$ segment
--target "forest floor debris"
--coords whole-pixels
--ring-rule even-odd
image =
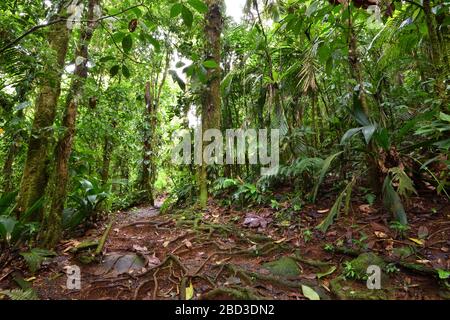
[[[380,210],[367,214],[367,208],[356,205],[354,213],[339,218],[324,235],[314,228],[326,214],[325,210],[314,206],[306,207],[290,226],[277,223],[274,210],[264,207],[262,216],[269,221],[264,228],[248,228],[245,223],[249,216],[248,211],[225,208],[212,204],[206,212],[190,208],[159,216],[157,209],[145,206],[126,212],[119,212],[104,245],[101,258],[86,264],[81,263],[79,252],[94,252],[108,225],[108,221],[97,231],[87,232],[86,236],[61,243],[57,249],[58,256],[47,261],[35,275],[28,271],[23,261],[14,261],[0,273],[0,289],[17,288],[16,273],[34,288],[40,299],[298,299],[306,299],[317,296],[321,299],[440,299],[449,297],[444,271],[450,269],[449,248],[450,244],[448,214],[448,204],[434,214],[421,213],[413,216],[408,235],[402,238],[396,237],[388,226],[389,216]],[[368,260],[382,260],[384,288],[379,291],[367,290],[364,272]],[[81,268],[81,290],[68,290],[67,285],[66,267],[75,265]],[[355,265],[355,261],[363,261],[362,265]],[[311,231],[305,238],[305,230]],[[254,218],[259,213],[251,213]]]

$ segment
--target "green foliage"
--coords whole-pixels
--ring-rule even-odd
[[[319,177],[315,185],[312,198],[312,202],[315,202],[319,188],[325,177],[325,176],[329,169],[333,160],[341,154],[343,153],[341,152],[339,152],[330,156],[326,159],[325,160],[321,169]]]
[[[397,167],[389,169],[389,172],[392,173],[392,182],[398,184],[397,189],[397,191],[400,196],[407,197],[411,195],[412,193],[417,194],[417,192],[413,185],[413,182],[409,177],[404,171],[405,170],[399,167]]]
[[[38,229],[39,224],[36,222],[29,222],[28,219],[34,212],[42,207],[43,203],[43,199],[38,200],[34,205],[21,214],[20,219],[17,219],[13,214],[16,205],[15,203],[17,192],[13,192],[5,194],[0,197],[0,243],[5,243],[8,247],[20,244],[20,242],[28,239],[34,235]]]
[[[328,230],[329,226],[333,223],[334,219],[339,216],[342,204],[344,203],[344,213],[347,214],[350,208],[350,202],[352,189],[356,180],[352,178],[352,180],[339,195],[326,218],[315,228],[324,233]]]
[[[52,251],[38,248],[34,248],[27,252],[23,252],[19,254],[25,259],[25,260],[31,272],[34,273],[40,268],[42,263],[48,258],[56,256],[56,253]]]
[[[8,297],[12,300],[39,300],[39,298],[36,293],[32,288],[30,288],[25,290],[21,289],[6,290],[0,291],[0,295],[3,295]]]
[[[394,189],[392,185],[392,179],[389,174],[385,179],[382,190],[383,194],[383,201],[384,205],[394,216],[396,220],[400,223],[404,225],[408,224],[406,213],[399,195]]]
[[[63,227],[69,229],[73,229],[87,219],[93,217],[98,211],[102,203],[107,199],[109,195],[104,188],[100,186],[97,182],[84,179],[81,179],[78,184],[78,189],[69,197],[71,206],[64,209],[62,220]]]

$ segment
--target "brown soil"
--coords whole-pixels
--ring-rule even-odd
[[[306,299],[301,290],[302,283],[310,286],[324,299],[337,299],[330,289],[330,281],[344,271],[343,262],[354,258],[347,255],[323,250],[326,244],[343,245],[358,251],[369,250],[394,261],[407,261],[433,269],[450,270],[449,248],[450,244],[450,208],[448,202],[442,199],[413,198],[407,208],[411,229],[402,238],[389,227],[390,215],[378,207],[354,203],[348,216],[340,216],[324,235],[313,228],[325,217],[332,203],[331,197],[322,201],[319,206],[307,206],[295,215],[287,226],[277,218],[276,211],[270,208],[249,209],[240,211],[229,208],[222,208],[211,202],[207,211],[188,209],[165,215],[158,215],[158,210],[150,207],[140,207],[127,212],[119,212],[103,250],[103,260],[112,254],[136,254],[144,260],[144,265],[131,268],[124,273],[111,272],[100,260],[84,266],[69,249],[85,239],[100,239],[107,225],[89,231],[81,238],[62,242],[57,249],[58,256],[43,265],[36,275],[29,273],[22,259],[15,259],[0,274],[0,289],[17,287],[12,278],[17,272],[30,281],[41,299],[170,299],[191,298],[190,288],[194,289],[192,299],[208,298],[217,299],[227,298]],[[390,274],[391,299],[441,299],[445,290],[437,277],[429,274],[423,274],[400,267],[400,271]],[[301,273],[292,277],[277,277],[263,267],[264,263],[295,254],[307,259],[330,263],[323,266],[313,262],[296,260]],[[66,286],[67,278],[64,267],[77,264],[81,269],[81,290],[68,290]],[[242,223],[249,212],[268,221],[267,227],[252,228],[246,227]],[[413,248],[415,253],[400,259],[395,253],[399,247]],[[336,266],[336,271],[317,280],[317,274],[329,271],[331,266]],[[365,286],[365,282],[360,281],[356,286]],[[344,290],[349,290],[344,283]]]

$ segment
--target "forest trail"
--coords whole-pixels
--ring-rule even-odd
[[[73,248],[102,237],[107,224],[87,232],[83,237],[62,242],[57,249],[58,256],[45,264],[39,273],[31,277],[33,286],[41,299],[123,299],[127,300],[180,299],[308,299],[362,299],[390,299],[394,298],[411,299],[440,299],[437,282],[433,277],[403,269],[383,277],[383,285],[389,285],[381,290],[367,290],[364,282],[341,278],[346,271],[345,261],[353,258],[340,252],[330,253],[323,249],[330,238],[340,239],[336,235],[341,226],[337,226],[323,238],[314,236],[306,242],[298,237],[294,228],[281,228],[271,221],[269,212],[244,213],[210,205],[208,210],[203,212],[188,209],[170,214],[160,215],[158,209],[146,206],[118,213],[104,247],[102,258],[88,264],[81,263],[83,256],[90,256],[89,250],[73,253]],[[67,290],[67,266],[79,266],[81,270],[81,290]],[[359,221],[352,230],[356,233],[366,227],[380,227],[372,215],[370,223]],[[306,218],[321,216],[315,209],[311,208]],[[354,272],[358,272],[358,266],[354,264]],[[313,290],[308,294],[304,286]],[[27,273],[22,278],[30,278]]]

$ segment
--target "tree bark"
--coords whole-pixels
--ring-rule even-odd
[[[65,108],[65,113],[63,118],[62,125],[65,129],[64,133],[57,143],[55,151],[55,171],[52,188],[52,200],[50,210],[44,222],[47,227],[43,229],[42,244],[46,247],[53,247],[60,238],[62,230],[61,222],[64,205],[67,195],[67,188],[69,177],[69,170],[68,166],[73,144],[73,140],[75,135],[77,111],[83,92],[85,81],[88,75],[88,48],[97,24],[95,13],[95,9],[99,4],[100,0],[89,0],[88,5],[87,20],[87,24],[83,26],[80,35],[79,42],[75,50],[75,58],[76,64],[74,72],[74,77],[71,83],[69,91],[66,97]]]
[[[159,138],[157,133],[158,123],[158,119],[157,115],[161,98],[162,91],[165,84],[169,68],[171,55],[169,46],[166,50],[165,60],[159,64],[165,63],[164,64],[161,81],[159,82],[157,75],[151,82],[147,82],[145,88],[145,102],[146,106],[145,111],[145,122],[148,126],[148,128],[144,128],[143,163],[142,170],[141,188],[146,192],[146,200],[152,205],[154,205],[154,186],[156,179],[156,167],[157,147]],[[158,70],[154,73],[159,74],[160,70]]]
[[[203,132],[211,128],[220,129],[221,113],[221,98],[220,93],[221,71],[220,65],[221,59],[221,43],[220,38],[223,25],[221,10],[222,0],[207,0],[208,10],[205,17],[206,23],[205,30],[206,42],[205,51],[207,60],[214,60],[218,66],[207,70],[207,85],[202,98],[202,128]],[[207,179],[207,166],[203,158],[199,176],[199,184],[200,192],[199,203],[202,208],[206,207],[208,198]]]
[[[63,72],[65,59],[67,51],[70,32],[66,26],[65,22],[58,22],[50,26],[48,30],[48,39],[51,55],[45,62],[44,70],[45,78],[42,79],[35,104],[35,114],[31,134],[29,139],[27,155],[18,197],[17,212],[19,216],[37,201],[44,196],[48,180],[47,168],[48,162],[48,150],[51,144],[51,137],[52,133],[51,128],[55,119],[58,99],[61,91],[61,77]],[[65,8],[60,8],[58,14],[51,19],[60,19],[64,16]],[[36,213],[29,219],[40,221],[42,217],[42,211]]]

